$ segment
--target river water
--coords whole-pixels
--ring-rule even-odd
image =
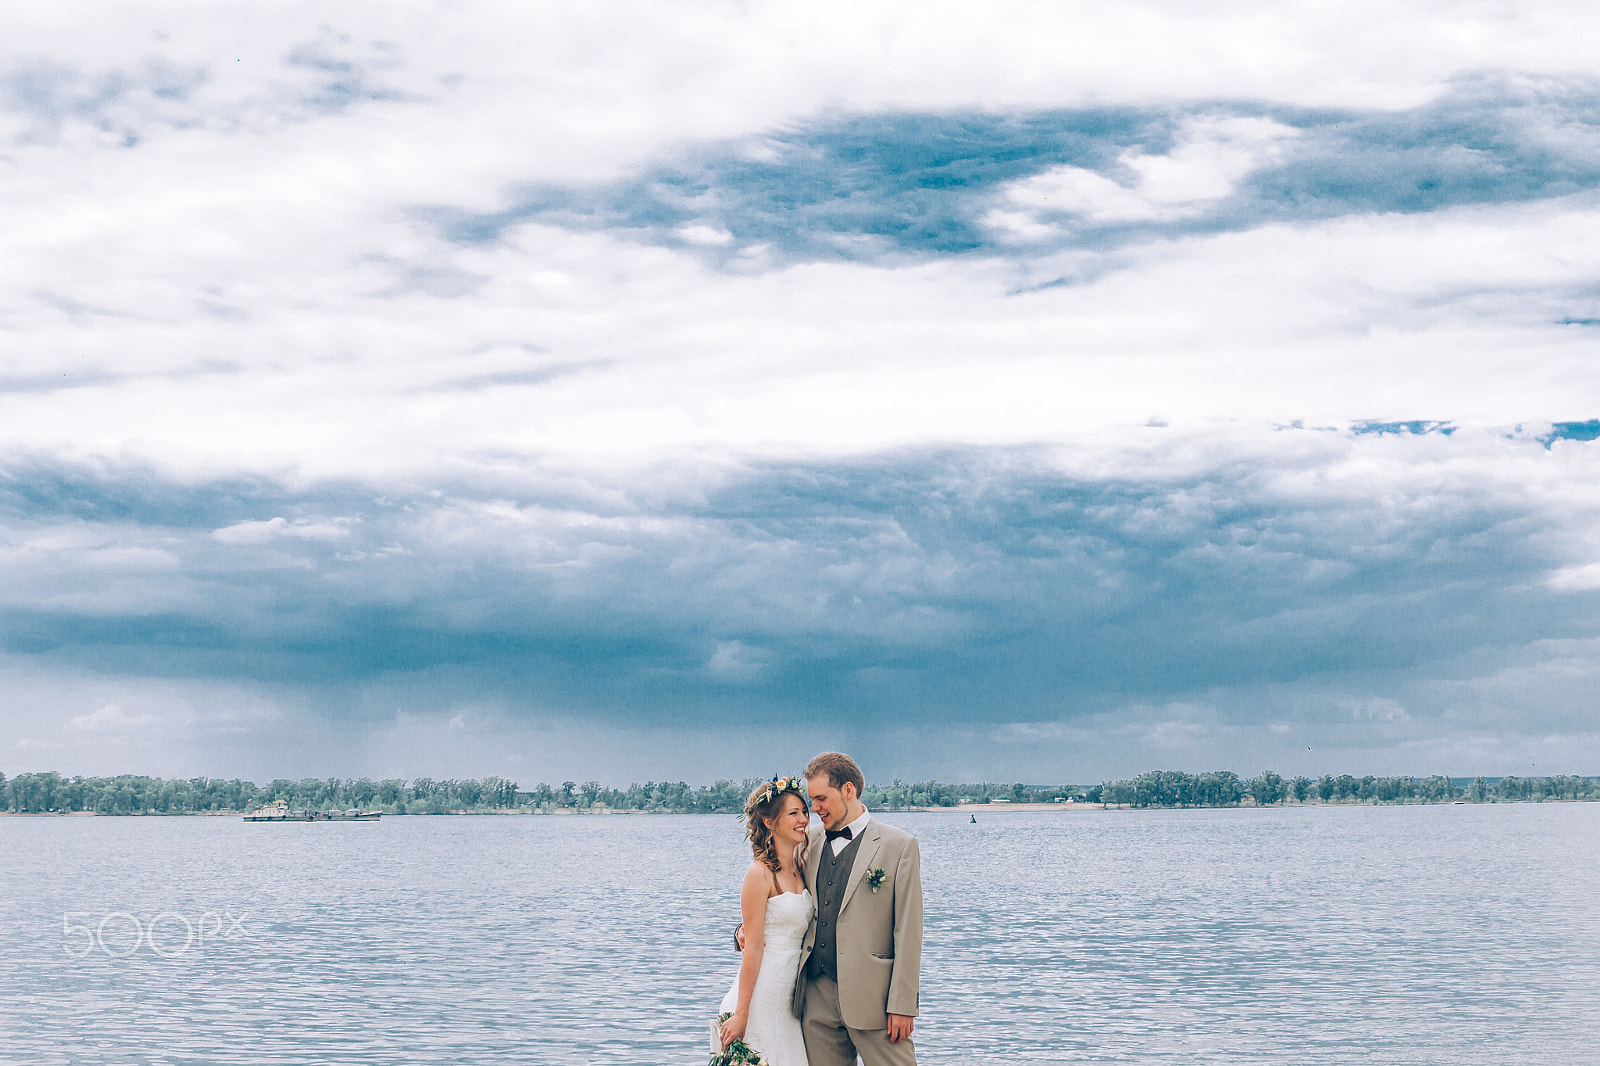
[[[704,1064],[704,1029],[738,964],[728,940],[737,914],[736,886],[747,857],[733,816],[392,817],[375,824],[247,824],[236,818],[0,818],[0,1061],[35,1064],[369,1063]],[[1147,812],[1094,811],[883,815],[921,838],[927,915],[917,1058],[924,1063],[1560,1064],[1600,1063],[1600,803]]]

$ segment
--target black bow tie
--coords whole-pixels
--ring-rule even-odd
[[[852,839],[852,830],[848,825],[844,828],[839,830],[825,830],[826,838],[830,842],[837,838],[841,838],[848,841]]]

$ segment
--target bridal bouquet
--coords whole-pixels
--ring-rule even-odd
[[[721,1039],[721,1026],[732,1015],[724,1011],[711,1026],[711,1058],[708,1066],[768,1066],[767,1060],[742,1040],[736,1039],[723,1046]]]

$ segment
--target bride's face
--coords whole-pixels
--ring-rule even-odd
[[[796,846],[804,840],[809,817],[804,803],[801,798],[793,794],[787,794],[778,814],[766,821],[779,846],[792,847]]]

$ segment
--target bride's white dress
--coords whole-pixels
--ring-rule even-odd
[[[811,920],[813,905],[809,891],[785,893],[768,898],[764,924],[764,946],[761,966],[751,999],[747,1029],[743,1040],[772,1066],[808,1066],[800,1022],[791,1013],[791,1000],[798,971],[801,943]],[[732,987],[722,1001],[720,1012],[733,1012],[738,1001],[738,978],[736,974]]]

